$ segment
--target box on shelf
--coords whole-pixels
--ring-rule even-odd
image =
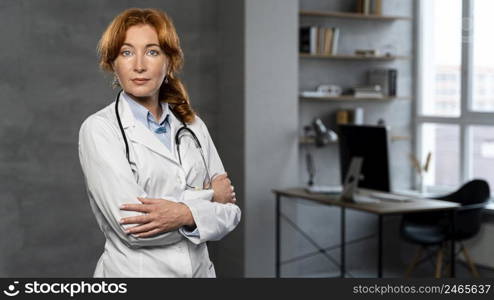
[[[353,124],[360,125],[364,124],[364,109],[360,107],[357,107],[353,109],[341,109],[336,111],[336,124],[338,125],[349,124]]]
[[[382,86],[380,87],[384,96],[393,97],[397,95],[397,69],[381,68],[377,69],[373,69],[368,71],[368,80],[369,84]]]

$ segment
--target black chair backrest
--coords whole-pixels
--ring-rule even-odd
[[[490,189],[488,184],[485,180],[476,179],[466,183],[458,190],[448,195],[442,197],[438,197],[437,199],[460,203],[462,206],[466,205],[483,203],[489,200],[490,196]]]
[[[437,199],[439,199],[454,202],[461,204],[464,209],[460,208],[456,214],[455,231],[454,238],[460,240],[471,238],[479,232],[482,220],[481,221],[483,206],[474,205],[485,203],[490,200],[490,189],[488,183],[483,180],[476,179],[466,183],[460,189],[453,193]],[[470,208],[467,206],[473,206]]]
[[[435,197],[434,199],[444,200],[459,203],[462,207],[457,211],[455,221],[455,232],[454,236],[456,240],[461,240],[471,238],[479,232],[481,224],[482,211],[486,203],[490,198],[490,191],[488,183],[483,180],[476,179],[466,183],[456,191],[450,194],[440,197]],[[446,212],[438,211],[440,212],[431,212],[407,214],[403,216],[401,226],[402,228],[410,225],[443,226],[446,231],[449,231],[449,218]],[[448,234],[451,238],[451,233]]]

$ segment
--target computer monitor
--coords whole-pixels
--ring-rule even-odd
[[[390,192],[391,189],[390,178],[389,158],[387,128],[382,126],[340,125],[339,131],[340,170],[342,185],[353,157],[362,157],[361,177],[357,187]]]

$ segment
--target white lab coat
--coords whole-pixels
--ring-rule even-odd
[[[134,118],[128,103],[120,96],[119,113],[129,145],[131,165],[127,160],[125,153],[125,145],[116,119],[115,102],[87,118],[82,125],[79,134],[79,156],[86,183],[90,204],[99,226],[106,238],[104,250],[98,262],[94,273],[94,277],[215,277],[215,271],[207,250],[206,241],[219,240],[234,229],[240,221],[241,212],[237,205],[211,202],[213,192],[209,190],[196,191],[186,189],[186,179],[195,186],[201,185],[205,175],[204,165],[197,150],[188,147],[194,147],[191,141],[184,141],[181,145],[183,167],[179,164],[175,148],[175,134],[182,124],[171,112],[171,151],[166,148],[152,132]],[[120,210],[119,205],[126,203],[140,204],[137,197],[161,198],[184,203],[191,209],[200,237],[192,237],[184,235],[178,230],[147,238],[139,238],[127,234],[123,231],[135,224],[121,225],[118,220],[125,217],[138,215],[142,213]],[[196,134],[202,145],[206,161],[212,178],[224,172],[223,166],[206,127],[198,116],[193,124],[188,125]]]

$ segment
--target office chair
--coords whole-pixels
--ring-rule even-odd
[[[482,210],[483,210],[490,198],[490,191],[488,183],[483,180],[473,180],[463,185],[460,189],[455,192],[435,199],[455,202],[462,205],[456,209],[455,222],[455,231],[451,233],[449,216],[444,212],[437,212],[415,213],[404,215],[401,222],[400,231],[402,237],[407,241],[419,245],[417,253],[406,271],[405,277],[409,277],[416,266],[424,261],[429,259],[433,254],[421,259],[423,250],[432,247],[437,247],[435,270],[435,277],[440,279],[442,271],[442,262],[446,243],[453,238],[460,243],[460,250],[463,254],[471,272],[476,277],[480,276],[466,249],[462,241],[473,237],[480,231]]]

